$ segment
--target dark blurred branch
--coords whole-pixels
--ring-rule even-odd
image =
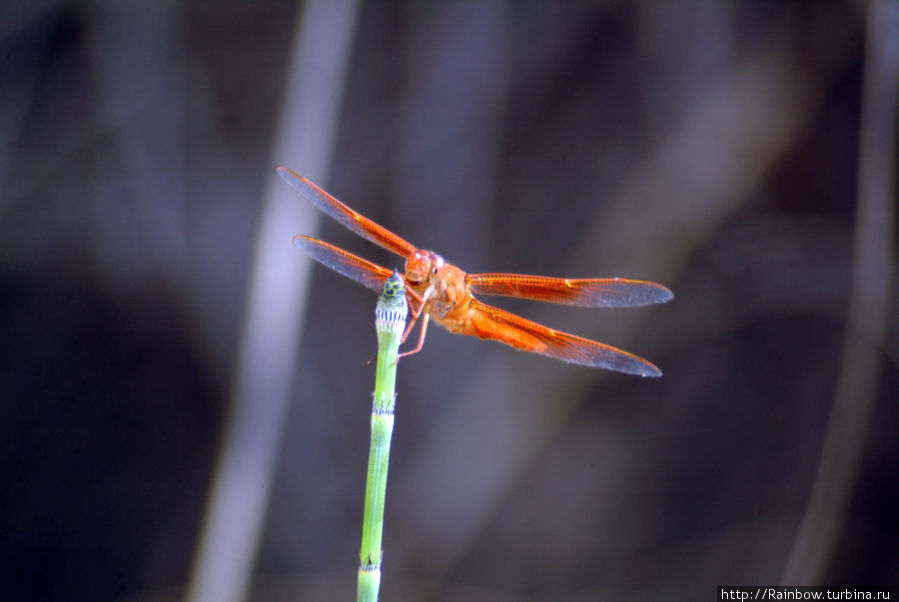
[[[94,223],[91,234],[99,239],[94,244],[99,249],[116,240],[115,251],[98,253],[94,260],[115,277],[122,278],[120,270],[133,274],[163,274],[179,286],[184,285],[189,262],[184,166],[185,76],[179,39],[181,14],[178,6],[162,4],[140,13],[125,5],[108,4],[98,8],[92,43],[97,77],[99,112],[103,131],[109,131],[116,150],[114,156],[124,175],[122,188],[101,180],[92,196]],[[134,228],[121,227],[123,206],[133,205],[136,217]],[[143,245],[133,246],[133,238],[145,240]],[[134,191],[124,199],[121,195],[123,190]],[[134,72],[142,72],[143,77],[133,78]]]
[[[730,218],[800,136],[814,115],[823,90],[843,65],[841,39],[835,40],[831,60],[813,73],[792,54],[783,31],[775,31],[760,49],[734,68],[698,102],[676,131],[658,147],[624,187],[586,236],[570,263],[586,258],[603,258],[623,274],[670,283],[689,260],[692,252]],[[407,507],[403,513],[406,530],[430,550],[425,561],[429,569],[448,573],[546,446],[570,419],[582,392],[603,375],[598,371],[566,369],[564,377],[557,371],[520,373],[510,378],[512,359],[508,353],[497,353],[485,361],[427,441],[415,463],[395,483],[396,500],[415,499],[413,492],[430,488],[432,503],[425,508]],[[616,344],[639,328],[640,315],[621,312],[611,324]],[[444,475],[438,484],[432,483],[435,472]],[[591,336],[589,328],[578,333]]]
[[[783,583],[791,585],[819,583],[824,575],[839,537],[854,488],[872,414],[882,363],[884,335],[887,324],[893,262],[893,236],[896,152],[897,110],[899,106],[899,3],[892,1],[871,2],[868,16],[859,164],[858,202],[852,287],[843,355],[827,432],[811,497],[783,577]]]

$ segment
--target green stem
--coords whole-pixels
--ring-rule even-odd
[[[408,311],[403,278],[395,271],[393,276],[387,280],[378,301],[375,312],[378,343],[375,390],[373,397],[371,420],[371,439],[365,500],[357,595],[357,601],[377,602],[381,575],[383,521],[390,447],[394,422],[395,386],[398,351]]]

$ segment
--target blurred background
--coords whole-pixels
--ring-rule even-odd
[[[418,246],[436,250],[468,272],[506,271],[564,276],[619,276],[658,281],[676,292],[673,303],[649,308],[594,310],[487,299],[531,319],[628,349],[661,366],[663,379],[647,379],[572,366],[432,328],[423,351],[399,364],[397,417],[387,499],[382,600],[712,600],[716,584],[896,585],[899,574],[899,483],[896,256],[890,241],[894,199],[895,30],[871,33],[896,21],[896,10],[862,2],[610,2],[6,2],[0,8],[0,316],[2,387],[0,433],[0,572],[9,600],[346,600],[354,596],[368,448],[375,294],[308,260],[289,243],[294,233],[315,235],[384,265],[402,267],[399,260],[320,216],[273,173],[284,164]]]

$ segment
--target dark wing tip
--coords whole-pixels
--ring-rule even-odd
[[[604,369],[637,376],[657,378],[663,375],[661,370],[652,363],[642,358],[618,350],[621,354],[612,359],[605,357],[601,357],[594,361],[593,366]]]
[[[655,378],[662,377],[663,375],[662,371],[656,366],[652,364],[643,367],[642,371],[635,373],[642,377],[650,377]]]
[[[666,287],[659,285],[659,289],[656,303],[665,303],[672,300],[675,297],[672,291]]]
[[[302,186],[303,178],[288,168],[282,166],[278,166],[275,171],[287,184],[294,188]]]
[[[635,290],[631,301],[632,306],[642,306],[651,305],[669,302],[674,298],[674,294],[669,288],[654,282],[640,282],[640,286]]]
[[[293,245],[300,250],[305,252],[309,247],[308,241],[313,239],[305,235],[295,235],[292,239]]]

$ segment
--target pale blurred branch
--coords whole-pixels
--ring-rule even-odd
[[[300,260],[290,241],[295,232],[311,232],[311,209],[274,175],[275,164],[290,164],[318,182],[325,181],[336,134],[337,121],[358,6],[355,1],[313,0],[305,4],[299,19],[282,109],[252,265],[246,314],[231,400],[231,413],[208,501],[187,600],[223,602],[242,600],[251,578],[261,527],[267,506],[281,430],[288,407],[301,321],[305,306],[305,285],[309,271],[309,262]]]

